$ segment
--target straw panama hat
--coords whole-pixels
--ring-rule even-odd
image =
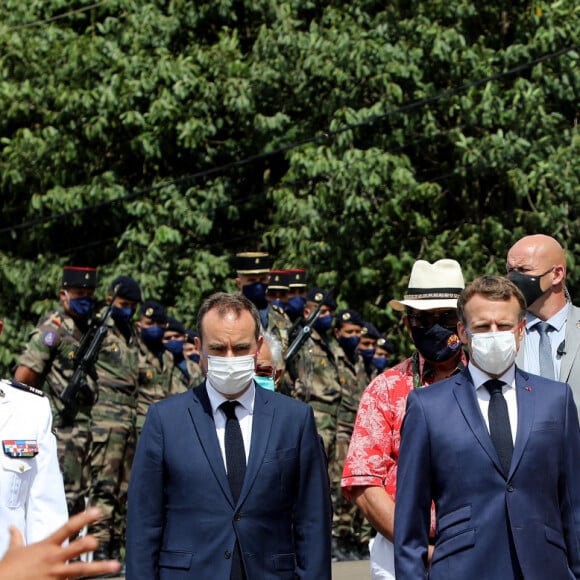
[[[457,261],[449,259],[441,259],[432,264],[424,260],[418,260],[414,263],[410,277],[407,292],[402,300],[392,300],[388,303],[394,310],[403,311],[408,307],[419,310],[428,310],[440,308],[456,308],[459,295],[465,286],[464,280],[460,265]]]

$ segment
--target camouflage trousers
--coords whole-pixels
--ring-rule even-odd
[[[90,470],[88,460],[90,449],[91,437],[90,418],[88,414],[78,412],[72,425],[60,424],[59,416],[55,414],[55,433],[57,440],[57,451],[65,489],[69,516],[85,510],[89,494]]]
[[[124,545],[125,536],[128,483],[135,450],[135,407],[123,404],[100,397],[92,412],[91,431],[92,439],[89,459],[91,480],[89,502],[91,506],[99,507],[103,515],[101,519],[89,528],[89,532],[97,537],[103,545],[116,546]]]
[[[347,456],[356,414],[351,411],[340,412],[337,421],[336,454],[335,452],[334,470],[331,474],[333,514],[332,532],[334,537],[346,542],[350,547],[359,552],[366,552],[373,530],[356,505],[345,499],[341,491],[340,485],[345,461]]]

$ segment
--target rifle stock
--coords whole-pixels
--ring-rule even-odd
[[[323,298],[318,304],[315,310],[305,320],[298,333],[286,352],[284,359],[286,364],[290,363],[295,357],[306,341],[312,333],[312,327],[318,318],[322,307],[326,298],[333,290],[325,292]]]
[[[64,423],[71,423],[80,405],[89,405],[94,403],[96,396],[88,384],[87,375],[94,376],[94,365],[97,359],[100,347],[107,333],[106,322],[111,313],[113,304],[116,297],[118,288],[115,289],[110,302],[102,317],[93,319],[87,331],[81,340],[76,355],[76,361],[72,377],[63,391],[60,395],[64,408],[62,415]]]

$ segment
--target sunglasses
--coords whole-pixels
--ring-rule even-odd
[[[263,377],[273,377],[275,372],[275,368],[273,366],[259,365],[255,370],[255,375]]]
[[[432,327],[437,324],[448,329],[456,329],[459,320],[456,311],[445,311],[447,312],[435,313],[430,312],[412,313],[408,313],[407,316],[411,327],[427,329]]]

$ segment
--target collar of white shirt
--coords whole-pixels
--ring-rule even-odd
[[[484,384],[484,383],[493,378],[478,368],[470,361],[468,367],[476,390],[480,389]],[[497,378],[504,382],[509,387],[515,387],[515,365],[512,365],[505,373]],[[486,392],[488,391],[484,388]]]
[[[221,404],[226,401],[230,401],[234,400],[238,402],[248,414],[253,414],[255,398],[255,384],[253,380],[252,381],[249,388],[239,397],[235,399],[227,399],[213,387],[208,379],[206,379],[206,383],[207,391],[214,417],[215,416]]]

